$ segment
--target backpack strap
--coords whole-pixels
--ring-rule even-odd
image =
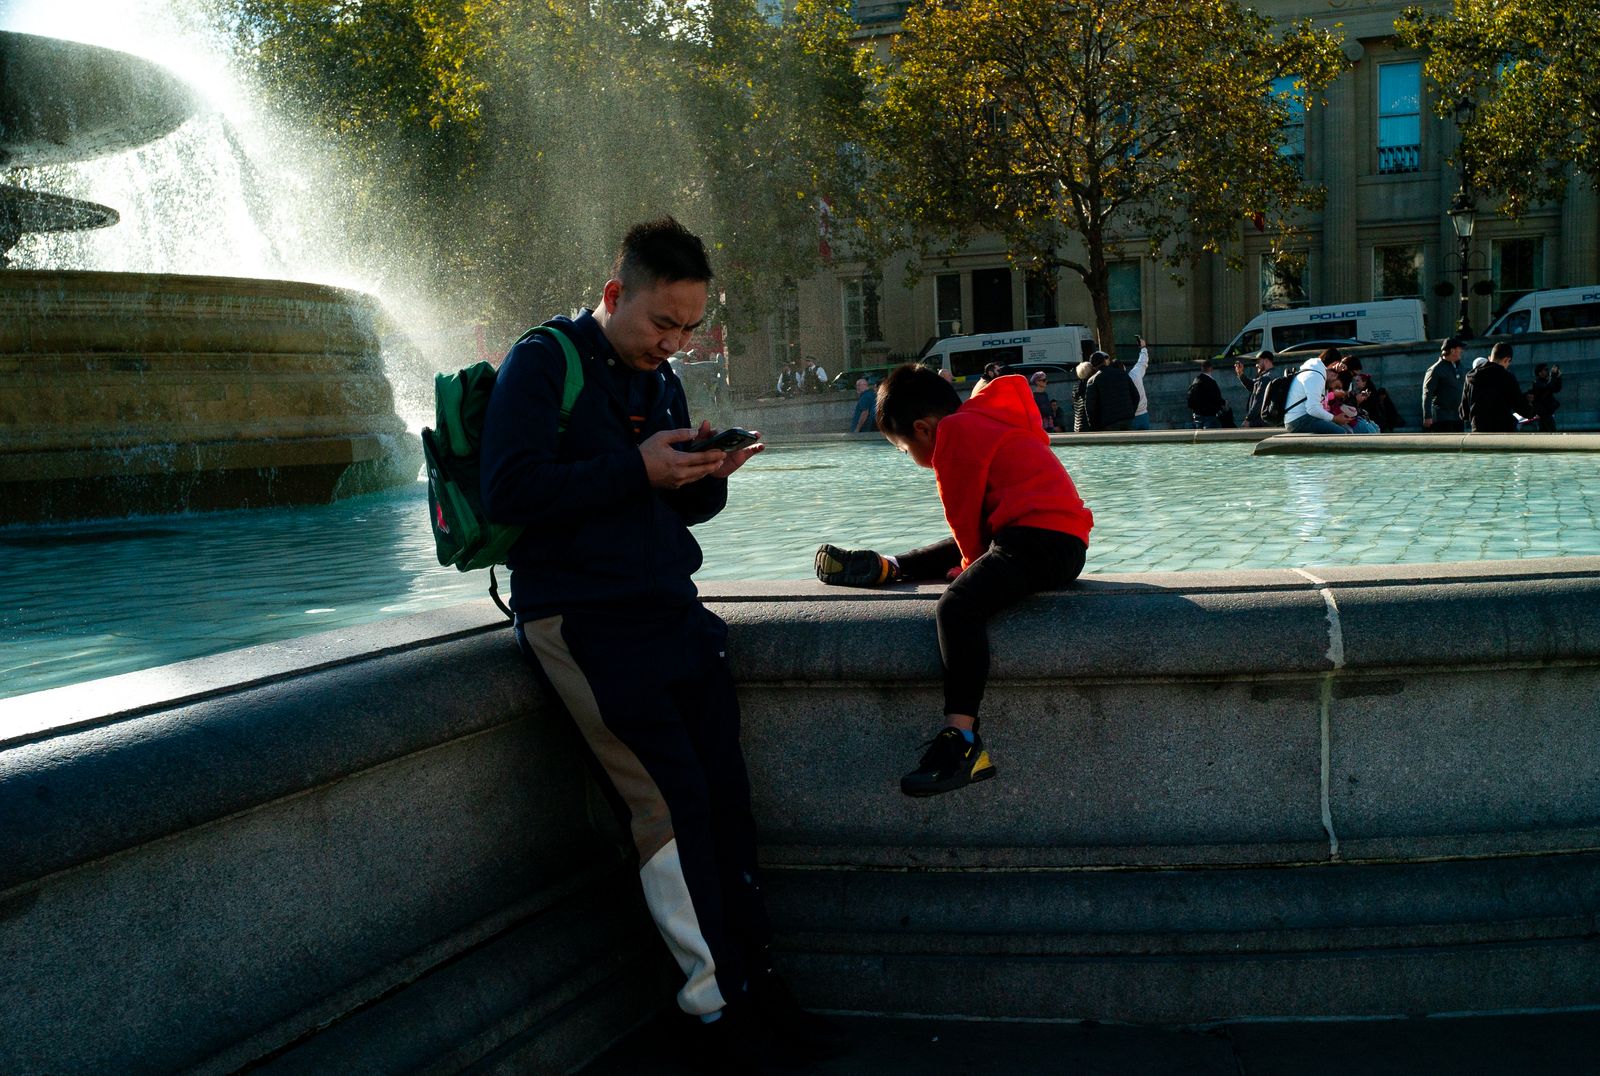
[[[554,338],[562,349],[565,359],[565,374],[558,423],[558,433],[564,433],[569,426],[572,410],[584,384],[582,361],[574,345],[565,332],[550,324],[544,324],[530,329],[519,338],[517,344],[528,341],[539,335],[545,335]]]

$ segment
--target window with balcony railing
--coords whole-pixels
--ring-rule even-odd
[[[1378,71],[1378,173],[1383,174],[1415,172],[1421,169],[1421,68],[1419,60],[1379,65]]]

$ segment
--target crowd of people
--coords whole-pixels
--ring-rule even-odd
[[[1192,429],[1285,427],[1288,432],[1378,434],[1403,430],[1409,423],[1391,395],[1363,366],[1360,358],[1330,347],[1297,366],[1264,349],[1249,362],[1235,359],[1232,370],[1247,399],[1241,422],[1217,380],[1213,361],[1203,359],[1187,390],[1184,405]],[[1533,382],[1525,392],[1511,371],[1512,343],[1503,340],[1463,370],[1464,341],[1453,337],[1442,342],[1439,358],[1425,372],[1420,401],[1421,429],[1433,432],[1476,432],[1555,431],[1562,380],[1560,367],[1542,363],[1535,367]],[[1145,382],[1150,365],[1150,345],[1140,336],[1138,358],[1131,367],[1099,349],[1077,366],[1068,404],[1050,394],[1049,375],[1043,370],[1028,371],[1028,386],[1047,434],[1151,430],[1150,404]],[[852,433],[877,431],[875,383],[864,377],[856,381],[857,402],[848,427]],[[993,361],[978,379],[980,386],[1013,371]],[[806,385],[803,372],[794,383]],[[939,374],[951,381],[948,369]]]

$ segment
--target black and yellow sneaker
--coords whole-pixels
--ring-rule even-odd
[[[955,790],[972,783],[994,777],[996,770],[982,744],[981,738],[975,733],[972,742],[968,743],[960,730],[953,727],[946,727],[937,734],[929,744],[916,769],[901,778],[901,790],[905,795],[917,797],[935,795]]]
[[[818,579],[825,584],[862,587],[875,586],[894,581],[897,576],[894,566],[888,559],[871,550],[847,550],[825,544],[819,547],[815,556],[815,568]]]

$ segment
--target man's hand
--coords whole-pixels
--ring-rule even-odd
[[[1422,424],[1424,428],[1431,428],[1434,420],[1431,418],[1423,417]]]
[[[688,429],[663,430],[652,435],[639,445],[650,485],[661,489],[676,489],[715,473],[729,461],[729,454],[716,450],[710,450],[694,453],[680,451],[675,445],[703,438],[709,435],[709,427],[703,424],[701,432]]]
[[[712,472],[713,477],[724,478],[729,477],[754,455],[764,450],[765,444],[758,442],[731,453],[715,453],[723,459],[722,464]],[[707,438],[719,431],[713,430],[708,421],[703,421],[695,437],[696,441]],[[749,432],[759,436],[759,431],[753,430]]]

